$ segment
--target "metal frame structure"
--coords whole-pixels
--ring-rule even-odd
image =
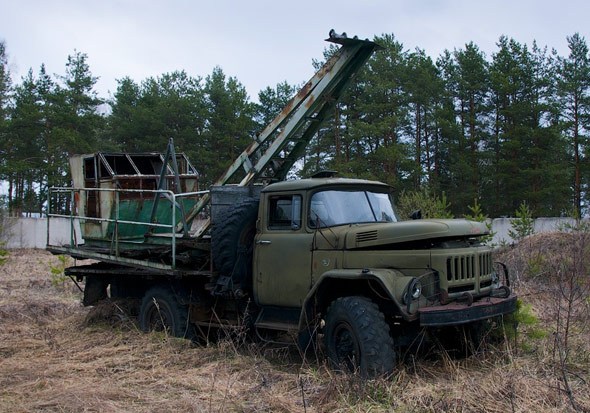
[[[266,183],[285,179],[290,169],[303,154],[305,148],[318,130],[321,124],[331,112],[346,86],[362,66],[379,46],[368,39],[348,38],[345,33],[340,35],[331,30],[327,41],[341,46],[303,87],[281,112],[254,140],[215,183],[214,187],[230,185],[244,187],[259,183]],[[113,253],[105,254],[75,245],[74,220],[91,220],[98,222],[100,218],[62,215],[48,211],[48,218],[60,217],[69,218],[72,223],[72,232],[69,246],[49,246],[49,234],[47,249],[53,253],[66,254],[76,257],[97,259],[102,261],[129,266],[172,272],[177,272],[175,257],[177,238],[192,240],[196,243],[201,240],[210,228],[211,222],[210,217],[193,231],[189,231],[195,218],[211,204],[211,194],[207,191],[184,194],[163,190],[167,188],[159,186],[157,191],[141,190],[145,193],[154,193],[155,199],[150,222],[125,222],[129,224],[148,225],[155,229],[154,216],[158,198],[164,194],[172,203],[174,225],[170,226],[172,263],[171,265],[136,259],[121,256],[117,242]],[[159,182],[163,183],[164,169],[170,172],[169,159],[172,158],[172,171],[177,181],[178,174],[174,149],[171,141],[162,160],[163,164]],[[198,202],[185,213],[180,207],[181,215],[180,222],[176,223],[177,198],[199,194]],[[76,191],[107,190],[96,188],[54,188],[50,190],[49,197],[59,192],[70,191],[73,205]],[[232,183],[242,168],[245,174],[238,182]],[[116,228],[121,222],[118,218],[118,210],[114,220]],[[116,192],[116,209],[119,205],[119,192]],[[51,207],[51,198],[47,203]]]

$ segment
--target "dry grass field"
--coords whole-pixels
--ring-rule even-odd
[[[125,316],[122,308],[116,304],[84,309],[80,303],[81,295],[71,281],[64,281],[50,270],[63,264],[57,258],[39,250],[12,250],[6,264],[0,267],[0,412],[404,412],[545,412],[590,411],[590,337],[588,329],[588,273],[580,274],[572,285],[555,279],[560,267],[551,265],[556,261],[564,263],[578,241],[568,235],[534,236],[518,247],[504,251],[504,257],[515,269],[515,287],[525,304],[518,335],[508,338],[507,344],[464,359],[451,359],[443,351],[416,357],[406,357],[393,377],[365,382],[353,376],[332,373],[321,361],[304,362],[293,349],[227,339],[207,346],[199,346],[160,334],[139,332],[134,320]]]

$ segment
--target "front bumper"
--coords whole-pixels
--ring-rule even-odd
[[[488,297],[475,301],[471,304],[465,303],[453,303],[429,307],[423,307],[418,310],[420,325],[427,327],[448,326],[459,325],[512,313],[516,310],[517,296],[513,294],[506,298]]]

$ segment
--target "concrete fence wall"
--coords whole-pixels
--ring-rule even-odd
[[[573,226],[576,221],[572,218],[568,218],[557,217],[553,218],[538,218],[534,220],[534,227],[535,233],[552,232],[562,230],[568,225]],[[492,220],[492,231],[495,233],[493,238],[492,243],[496,245],[500,245],[504,243],[512,243],[514,240],[509,236],[509,232],[512,228],[511,221],[516,218],[497,218]]]
[[[6,248],[10,249],[21,248],[35,248],[44,249],[47,243],[48,222],[47,218],[6,218],[4,222]],[[50,221],[50,244],[55,245],[62,245],[70,243],[71,225],[70,219],[62,218],[52,218]],[[79,223],[74,221],[74,231],[78,242],[82,242]]]
[[[37,248],[41,249],[45,248],[47,241],[47,218],[7,218],[4,224],[8,231],[5,235],[6,247],[10,249],[19,248]],[[69,244],[71,231],[71,221],[65,218],[52,218],[50,221],[50,233],[51,237],[49,241],[53,245],[58,245]],[[492,230],[495,234],[492,242],[497,245],[514,242],[508,234],[511,227],[511,221],[514,218],[497,218],[492,220]],[[539,218],[534,221],[535,233],[557,231],[561,229],[566,225],[571,225],[576,222],[571,218]],[[82,242],[80,235],[80,227],[75,221],[74,230],[78,243]]]

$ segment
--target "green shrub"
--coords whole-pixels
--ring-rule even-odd
[[[444,193],[440,196],[433,194],[428,188],[424,188],[419,191],[406,192],[405,191],[401,193],[397,202],[397,208],[398,214],[402,220],[410,219],[411,214],[415,211],[420,210],[423,218],[453,218],[450,208],[451,204],[447,200],[446,196]]]
[[[69,258],[64,255],[58,255],[59,264],[50,266],[51,278],[51,284],[55,287],[63,287],[65,283],[68,278],[65,274],[65,268],[69,266]]]
[[[544,338],[548,335],[547,331],[541,328],[539,318],[532,312],[532,305],[523,303],[519,298],[517,301],[517,307],[515,312],[503,318],[503,325],[502,332],[509,341],[517,341],[517,333],[520,332],[521,341],[518,343],[524,351],[531,351],[533,348],[533,342]]]
[[[526,237],[534,233],[534,220],[532,216],[531,212],[526,202],[523,201],[520,205],[518,210],[515,212],[516,218],[511,221],[511,228],[508,232],[508,234],[513,240],[517,242]]]
[[[473,206],[467,206],[471,213],[469,214],[465,214],[464,217],[469,220],[480,222],[484,222],[490,234],[482,237],[482,241],[487,243],[491,241],[496,233],[492,231],[492,224],[491,220],[489,220],[487,215],[483,213],[483,211],[480,204],[476,198]]]
[[[0,243],[0,265],[4,265],[8,258],[8,252],[7,250],[3,248],[4,244],[5,243]]]

